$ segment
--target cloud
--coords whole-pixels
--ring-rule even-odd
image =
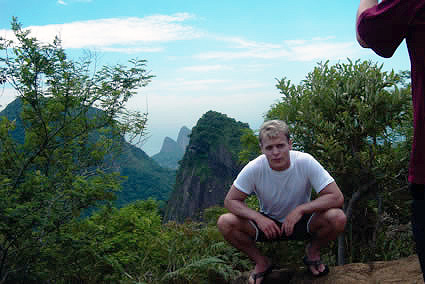
[[[197,72],[209,72],[213,71],[230,70],[231,68],[231,67],[224,65],[220,65],[217,64],[213,65],[204,65],[190,66],[184,67],[181,69],[182,71]]]
[[[178,78],[172,81],[163,82],[160,87],[162,91],[176,93],[176,89],[180,93],[199,91],[205,91],[209,90],[213,87],[215,89],[219,88],[219,86],[225,86],[229,84],[229,80],[219,79],[209,79],[189,80],[182,78]]]
[[[220,59],[224,60],[243,59],[272,59],[288,57],[291,55],[287,50],[281,49],[249,49],[242,51],[214,51],[201,53],[195,56],[195,58],[206,60]]]
[[[178,13],[171,15],[154,15],[141,18],[137,17],[121,18],[112,18],[39,26],[32,26],[28,27],[36,38],[43,42],[52,42],[55,36],[60,36],[64,48],[87,48],[105,52],[128,53],[138,53],[143,52],[156,53],[164,51],[164,43],[176,41],[184,41],[197,39],[210,40],[221,45],[220,50],[211,50],[193,55],[193,58],[200,60],[224,60],[251,59],[301,61],[315,61],[324,59],[337,60],[358,55],[359,49],[355,41],[345,42],[338,41],[332,36],[309,39],[295,39],[278,43],[266,42],[259,42],[236,37],[218,36],[199,31],[187,22],[196,16],[188,13]],[[215,64],[186,67],[186,71],[204,72],[222,70],[226,65]],[[59,4],[66,5],[68,1],[83,1],[87,2],[92,0],[57,0]],[[0,34],[6,34],[8,38],[12,36],[11,30],[0,30]]]
[[[57,0],[57,4],[67,6],[69,2],[70,3],[90,3],[94,0],[69,0],[66,2],[63,0]]]
[[[63,48],[95,48],[99,50],[114,51],[121,51],[133,52],[142,50],[152,52],[157,52],[163,50],[159,47],[153,47],[152,44],[159,44],[164,42],[194,39],[200,37],[201,33],[184,22],[194,17],[187,13],[179,13],[172,15],[155,15],[142,18],[135,17],[127,18],[113,18],[83,21],[60,24],[55,24],[40,26],[31,26],[27,28],[31,30],[31,35],[43,42],[51,42],[57,35],[62,41]],[[3,30],[0,33],[6,33],[9,37],[12,32]]]
[[[164,48],[160,47],[102,47],[101,50],[102,51],[106,52],[123,53],[129,54],[140,53],[155,53],[160,52],[164,50]]]
[[[358,53],[359,49],[355,42],[351,41],[347,42],[336,42],[334,37],[318,37],[309,40],[305,39],[288,40],[280,44],[267,43],[247,41],[235,38],[220,39],[235,44],[231,50],[221,51],[210,51],[197,54],[194,57],[201,60],[221,60],[250,59],[280,59],[292,61],[311,61],[325,59],[334,60],[345,59]]]
[[[218,79],[194,79],[176,78],[172,80],[154,81],[149,85],[143,91],[147,93],[154,93],[158,96],[167,97],[171,94],[183,97],[196,96],[211,96],[220,97],[227,96],[236,92],[250,92],[254,90],[259,90],[270,87],[268,82],[260,81],[253,79],[238,80],[217,78]],[[271,87],[274,87],[273,83]]]
[[[0,90],[0,110],[4,109],[7,105],[15,99],[16,99],[17,95],[18,95],[16,90],[12,88],[8,87],[1,87]]]
[[[63,0],[57,0],[57,4],[62,5],[66,5],[74,3],[90,3],[94,1],[92,0],[67,0],[66,2]]]
[[[243,48],[268,49],[278,48],[281,46],[277,44],[260,42],[251,41],[237,37],[216,37],[215,39],[219,41],[223,41],[229,43],[230,43],[233,48]]]
[[[353,42],[334,42],[327,40],[310,40],[312,41],[296,42],[289,42],[288,46],[291,55],[288,59],[292,61],[310,61],[324,59],[334,60],[343,59],[354,56],[358,51],[357,45]]]

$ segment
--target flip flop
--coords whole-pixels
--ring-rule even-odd
[[[314,261],[307,258],[309,257],[305,256],[304,255],[303,262],[307,267],[307,268],[311,275],[315,277],[319,277],[327,275],[329,272],[329,267],[320,260],[321,259]],[[319,266],[322,264],[324,264],[325,268],[323,271],[318,273],[317,275],[312,272],[310,268],[310,266],[315,266],[315,267],[319,272]]]
[[[265,271],[257,273],[252,272],[250,276],[251,277],[253,278],[254,282],[254,284],[257,284],[257,279],[262,278],[264,280],[265,277],[272,272],[273,268],[273,265],[270,265]],[[258,283],[261,284],[262,281]]]

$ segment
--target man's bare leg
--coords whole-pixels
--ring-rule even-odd
[[[271,263],[269,259],[261,253],[261,252],[257,247],[254,240],[256,232],[254,228],[247,219],[241,218],[231,213],[228,213],[223,215],[219,218],[217,223],[219,230],[223,235],[226,240],[233,246],[239,250],[245,253],[255,264],[254,273],[258,273],[262,272],[266,270],[270,267]]]
[[[346,222],[346,217],[344,213],[341,209],[331,209],[321,213],[316,213],[313,217],[310,224],[310,232],[314,234],[314,238],[311,242],[306,248],[306,255],[309,260],[315,261],[320,260],[320,248],[327,246],[329,242],[335,240],[344,230]],[[325,265],[321,264],[317,269],[313,264],[309,268],[314,275],[317,275],[325,270]]]

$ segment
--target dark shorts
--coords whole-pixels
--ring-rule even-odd
[[[256,241],[259,242],[277,241],[300,240],[307,240],[312,238],[312,234],[309,232],[308,227],[310,221],[313,214],[309,214],[305,215],[295,224],[293,233],[288,237],[284,232],[280,237],[273,239],[268,239],[262,230],[258,226],[255,221],[251,220],[250,222],[256,230]],[[273,220],[281,229],[282,223],[262,213],[266,217]]]

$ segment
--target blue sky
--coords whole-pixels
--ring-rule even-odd
[[[285,77],[297,84],[320,62],[328,60],[332,64],[350,59],[370,60],[384,64],[384,70],[409,70],[410,65],[406,47],[402,44],[391,59],[380,58],[371,51],[360,47],[355,40],[355,15],[359,0],[272,0],[252,1],[154,0],[123,0],[117,1],[100,0],[0,0],[0,36],[10,38],[10,22],[13,16],[17,17],[23,26],[31,29],[33,35],[42,41],[51,42],[55,35],[60,35],[64,46],[72,56],[88,50],[95,52],[101,64],[125,64],[131,58],[147,59],[147,68],[155,78],[130,101],[128,108],[148,112],[148,139],[141,147],[149,156],[158,153],[165,137],[176,139],[179,130],[183,125],[192,128],[203,114],[210,110],[221,112],[239,121],[248,123],[252,129],[257,130],[263,121],[263,115],[280,97],[276,86],[276,80]],[[5,105],[13,99],[14,91],[4,86],[0,90],[0,104]]]

